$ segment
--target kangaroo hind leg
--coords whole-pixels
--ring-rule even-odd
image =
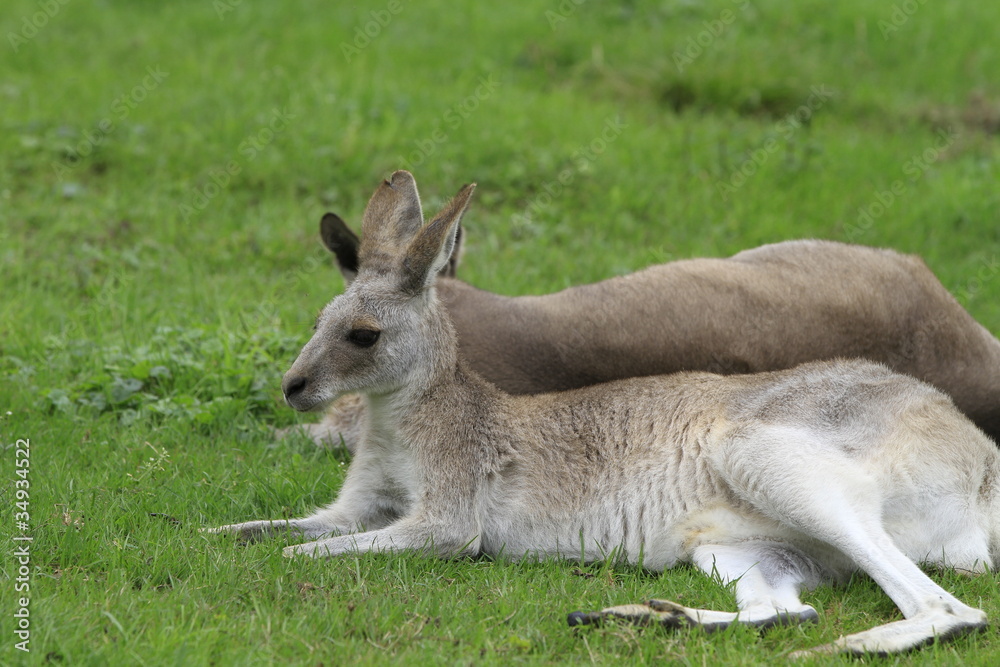
[[[570,625],[595,624],[608,617],[619,618],[638,623],[655,623],[668,627],[697,626],[711,632],[738,623],[764,628],[780,625],[817,621],[819,615],[812,607],[801,602],[798,591],[816,586],[822,575],[817,563],[794,547],[777,541],[761,539],[730,544],[703,544],[694,549],[693,562],[705,573],[718,578],[725,584],[734,582],[739,612],[729,612],[691,608],[666,600],[652,600],[647,603],[617,606],[590,613],[574,612],[568,619]]]
[[[859,633],[844,636],[833,642],[795,655],[798,657],[812,653],[834,653],[843,652],[857,654],[871,653],[886,654],[910,650],[938,640],[945,640],[973,631],[983,629],[987,623],[985,613],[962,603],[934,582],[892,542],[891,538],[879,527],[855,528],[850,532],[848,526],[843,526],[843,533],[832,543],[871,576],[903,612],[904,620],[884,624]]]
[[[808,537],[828,545],[851,561],[852,565],[870,575],[900,609],[905,619],[843,637],[816,650],[821,652],[890,653],[910,650],[939,638],[947,638],[984,627],[986,620],[984,612],[965,605],[935,583],[900,549],[886,530],[884,497],[900,490],[885,487],[894,483],[891,475],[878,474],[876,464],[848,454],[805,430],[771,430],[756,433],[754,440],[734,441],[721,450],[718,467],[733,489],[763,514]]]

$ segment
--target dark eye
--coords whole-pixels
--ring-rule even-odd
[[[360,347],[369,347],[375,344],[380,335],[380,331],[368,329],[352,329],[347,336],[348,341]]]

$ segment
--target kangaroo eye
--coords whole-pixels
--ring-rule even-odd
[[[353,329],[348,333],[347,340],[352,343],[360,347],[369,347],[375,344],[380,335],[380,331],[368,329]]]

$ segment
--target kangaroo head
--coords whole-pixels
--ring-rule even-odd
[[[454,336],[432,293],[436,275],[446,267],[452,255],[459,224],[476,185],[466,185],[434,220],[425,225],[416,184],[410,172],[397,171],[375,191],[363,215],[361,242],[356,244],[355,273],[345,292],[326,305],[317,319],[314,334],[283,378],[282,389],[288,404],[298,410],[317,410],[343,394],[355,391],[379,396],[399,390],[416,373],[430,374],[440,363],[448,363],[455,355]],[[338,217],[324,217],[323,239],[345,266],[337,245],[328,242],[338,221],[347,230]]]

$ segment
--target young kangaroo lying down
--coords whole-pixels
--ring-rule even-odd
[[[459,355],[455,332],[434,288],[437,273],[449,259],[457,227],[474,188],[466,185],[438,216],[424,226],[415,182],[408,172],[397,172],[377,189],[365,212],[357,276],[346,291],[323,309],[313,336],[282,380],[286,401],[297,410],[317,410],[349,391],[364,395],[368,424],[337,500],[309,518],[255,521],[214,528],[252,538],[292,532],[313,540],[286,548],[286,555],[332,556],[369,551],[419,550],[444,557],[472,554],[538,557],[552,555],[599,560],[615,550],[626,560],[657,571],[685,561],[735,584],[738,613],[687,608],[664,600],[569,616],[573,625],[611,616],[717,628],[735,622],[764,626],[817,619],[817,611],[799,600],[799,591],[827,581],[842,581],[857,569],[868,573],[897,604],[905,619],[841,638],[819,651],[896,652],[986,626],[985,614],[962,603],[928,578],[914,563],[934,563],[979,572],[992,567],[1000,535],[1000,451],[934,387],[865,360],[814,362],[789,370],[749,375],[680,374],[627,379],[559,393],[512,397],[472,372]]]
[[[926,381],[949,394],[959,408],[992,437],[1000,442],[1000,342],[961,307],[919,258],[884,250],[820,241],[795,241],[761,247],[724,259],[685,260],[648,268],[634,274],[542,296],[506,297],[479,290],[454,278],[438,278],[437,291],[457,330],[460,353],[472,369],[505,391],[518,394],[570,389],[621,378],[693,370],[732,374],[784,369],[809,361],[839,358],[866,358]],[[301,426],[318,442],[345,443],[351,451],[362,436],[362,400],[349,395],[333,404],[322,423]],[[320,225],[323,242],[335,255],[348,285],[357,274],[359,240],[337,215],[327,214]],[[454,255],[447,272],[454,274]]]

